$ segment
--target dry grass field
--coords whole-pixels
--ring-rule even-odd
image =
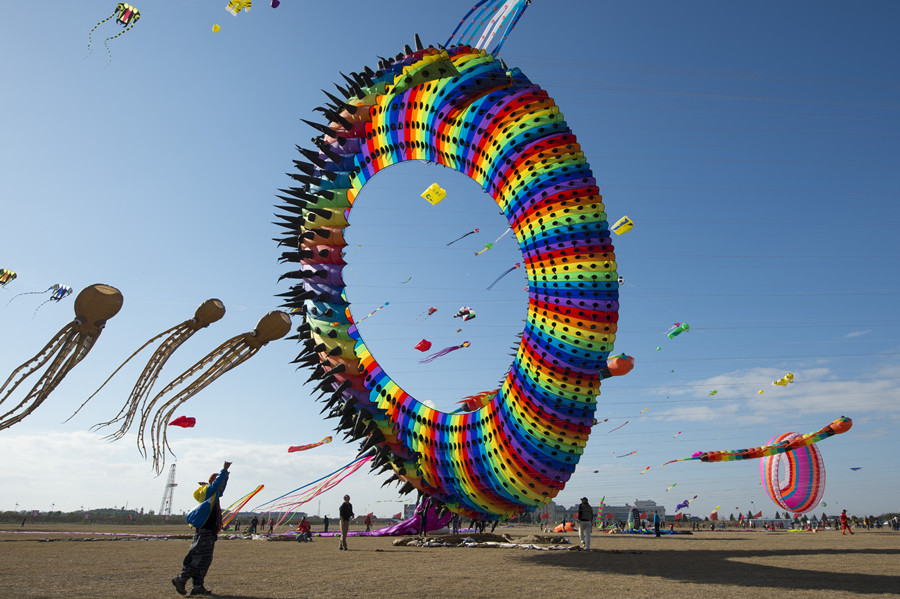
[[[393,546],[393,538],[350,538],[348,552],[338,551],[337,539],[319,538],[310,543],[220,539],[206,584],[218,597],[266,599],[318,597],[341,598],[436,598],[661,597],[728,599],[764,598],[778,599],[900,596],[900,533],[859,531],[851,537],[834,532],[705,532],[665,537],[594,534],[591,552],[488,548],[436,548]],[[130,597],[139,598],[178,597],[169,580],[177,573],[190,541],[186,539],[146,540],[124,537],[49,534],[61,531],[85,531],[84,527],[51,524],[25,529],[4,525],[0,534],[0,597],[81,598]],[[184,534],[182,527],[93,527],[90,531],[153,534]],[[521,538],[539,531],[529,528],[499,529],[495,532]],[[577,546],[577,533],[568,535]]]

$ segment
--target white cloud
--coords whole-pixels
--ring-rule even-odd
[[[170,466],[176,460],[169,455],[163,473],[156,477],[150,461],[140,457],[132,434],[114,443],[105,442],[98,434],[80,431],[51,434],[17,434],[13,431],[0,436],[0,454],[8,457],[0,487],[0,495],[5,499],[0,509],[37,509],[70,511],[80,509],[127,506],[159,511]],[[286,446],[262,443],[251,443],[215,438],[192,438],[172,442],[177,459],[173,514],[193,509],[194,501],[191,495],[198,482],[205,480],[227,460],[234,462],[224,503],[229,503],[264,483],[266,487],[246,508],[251,508],[328,474],[352,461],[357,454],[353,448],[339,444],[320,447],[308,452],[288,454]],[[364,467],[333,490],[320,496],[301,510],[315,513],[321,500],[322,513],[335,513],[344,493],[353,495],[358,511],[370,506],[379,514],[397,511],[400,502],[394,486],[378,488],[384,477],[376,477]]]
[[[842,379],[829,368],[822,366],[792,369],[794,383],[783,387],[772,385],[772,381],[784,376],[787,370],[774,368],[754,368],[730,372],[687,384],[671,394],[685,397],[676,408],[657,413],[656,417],[673,417],[698,421],[729,420],[738,415],[743,423],[755,423],[787,410],[809,414],[821,414],[831,416],[877,413],[883,418],[900,418],[900,366],[894,364],[876,368],[849,379]],[[692,396],[697,403],[692,406],[687,398]],[[709,390],[717,390],[716,395],[708,396]]]
[[[864,330],[866,331],[854,331],[847,334],[842,337],[846,339],[860,337],[868,334],[872,331],[868,330]]]

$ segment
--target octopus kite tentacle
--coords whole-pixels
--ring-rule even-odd
[[[290,331],[291,325],[290,317],[286,313],[279,311],[273,311],[263,316],[254,330],[231,338],[223,343],[167,385],[155,396],[142,406],[137,439],[138,447],[142,455],[146,456],[146,447],[144,437],[149,422],[150,427],[154,469],[159,473],[165,465],[165,452],[170,450],[166,438],[167,424],[175,410],[197,393],[228,371],[250,358],[269,342],[283,337]],[[196,375],[198,377],[160,406],[151,420],[150,415],[162,398]]]
[[[305,316],[296,336],[304,346],[294,363],[317,366],[312,376],[330,414],[347,437],[361,441],[360,452],[373,455],[372,468],[393,472],[390,481],[402,483],[401,494],[415,489],[467,517],[490,521],[532,510],[553,500],[572,475],[590,434],[601,380],[611,375],[605,364],[615,339],[618,305],[617,268],[602,198],[578,142],[551,97],[519,72],[490,54],[463,45],[446,49],[424,48],[416,36],[416,50],[408,46],[399,57],[345,77],[346,87],[336,86],[345,99],[328,94],[330,103],[318,108],[330,123],[308,123],[322,134],[313,140],[318,150],[299,149],[305,160],[294,162],[299,172],[288,174],[300,184],[277,196],[290,206],[279,225],[288,231],[280,242],[298,250],[281,256],[299,266],[286,277],[303,280],[281,295]],[[386,167],[409,160],[431,161],[467,174],[492,196],[505,214],[523,254],[529,292],[527,320],[513,363],[494,398],[477,411],[448,414],[431,408],[409,395],[383,371],[359,335],[343,292],[341,252],[350,209],[366,182]]]
[[[108,17],[98,22],[89,32],[89,37],[88,50],[90,54],[92,51],[92,33],[99,27],[104,23],[112,19],[118,14],[120,5],[117,6],[113,13]]]
[[[109,37],[104,40],[104,44],[108,54],[108,62],[111,62],[112,57],[111,52],[108,45],[108,41],[115,39],[123,35],[134,27],[137,21],[136,18],[130,25],[123,30],[117,34]]]
[[[0,393],[7,390],[0,398],[0,403],[4,402],[24,380],[48,362],[48,368],[17,406],[0,417],[0,430],[7,428],[27,417],[40,405],[59,384],[72,368],[84,358],[93,346],[106,324],[121,308],[123,301],[121,293],[111,286],[97,284],[84,289],[75,300],[75,320],[61,329],[36,356],[16,369],[0,389]]]
[[[125,420],[119,430],[109,435],[108,438],[115,439],[121,438],[130,427],[140,405],[145,405],[150,392],[157,379],[162,368],[174,352],[196,332],[220,320],[225,314],[225,305],[219,299],[207,299],[196,309],[194,317],[176,325],[150,339],[128,357],[72,415],[67,421],[73,417],[133,358],[145,348],[160,338],[168,335],[152,355],[137,380],[124,406],[114,418],[106,422],[97,424],[92,428],[97,429]]]

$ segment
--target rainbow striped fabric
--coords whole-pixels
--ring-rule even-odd
[[[361,451],[373,454],[373,468],[390,469],[405,491],[417,489],[464,516],[492,520],[531,510],[554,499],[572,475],[590,435],[601,380],[610,376],[606,362],[615,341],[618,313],[618,273],[604,206],[595,180],[578,143],[558,107],[546,92],[487,52],[462,45],[446,49],[423,48],[417,38],[417,48],[379,63],[379,69],[346,75],[345,100],[329,96],[333,103],[323,109],[329,124],[309,123],[322,133],[314,140],[317,150],[299,149],[305,158],[291,175],[300,185],[282,191],[284,237],[278,241],[292,249],[281,256],[297,268],[282,277],[299,281],[285,294],[287,308],[298,308],[305,317],[296,337],[304,346],[295,363],[313,366],[329,415],[339,418],[339,427],[362,441]],[[383,370],[360,337],[343,292],[343,231],[357,194],[378,171],[407,160],[427,160],[466,173],[489,193],[505,214],[522,253],[529,291],[527,322],[511,369],[493,399],[477,411],[447,414],[428,407],[405,392]]]

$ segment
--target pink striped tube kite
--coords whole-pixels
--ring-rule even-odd
[[[815,445],[808,445],[787,452],[766,457],[760,461],[760,472],[762,481],[769,496],[782,508],[796,514],[806,513],[815,508],[821,500],[825,486],[825,469],[821,454]],[[775,437],[769,441],[769,445],[792,441],[802,435],[791,431]]]

